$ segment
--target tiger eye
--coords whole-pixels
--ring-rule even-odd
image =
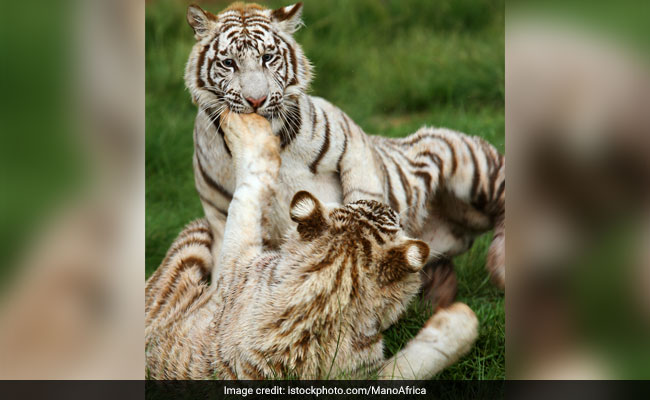
[[[235,65],[235,63],[233,59],[225,59],[223,62],[223,64],[227,67],[231,67]]]
[[[263,55],[262,58],[263,61],[266,62],[270,61],[273,57],[272,54],[267,53]]]

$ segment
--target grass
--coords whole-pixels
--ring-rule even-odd
[[[295,36],[315,66],[316,76],[312,86],[312,94],[323,97],[340,107],[368,132],[393,137],[407,136],[423,125],[442,126],[481,136],[504,152],[504,6],[502,1],[474,0],[401,1],[395,0],[305,1],[303,18],[306,24]],[[194,186],[192,167],[192,128],[196,110],[183,84],[183,68],[193,42],[191,30],[185,21],[185,1],[159,0],[147,2],[146,23],[146,276],[156,269],[172,241],[185,224],[203,214]],[[480,322],[480,336],[471,353],[436,377],[440,379],[503,379],[505,375],[505,327],[504,296],[490,284],[484,266],[490,236],[478,238],[471,251],[455,259],[459,283],[459,300],[467,303],[476,313]],[[432,311],[416,300],[398,324],[388,330],[384,336],[388,355],[393,354],[415,335]],[[216,13],[229,2],[212,1],[201,5]],[[289,3],[273,1],[265,3],[274,8]]]

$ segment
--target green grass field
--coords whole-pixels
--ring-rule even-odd
[[[305,1],[303,17],[305,26],[295,35],[315,67],[316,76],[312,86],[312,94],[325,98],[340,107],[369,133],[395,137],[406,136],[424,125],[447,127],[483,137],[504,152],[504,1],[474,0],[401,1],[395,0],[338,0],[334,1]],[[183,69],[194,39],[185,19],[186,1],[159,0],[147,2],[146,17],[146,277],[157,267],[174,238],[186,223],[203,215],[194,186],[192,167],[192,129],[196,110],[183,83]],[[438,376],[437,379],[503,379],[505,375],[505,326],[504,295],[490,284],[484,266],[490,236],[486,235],[478,240],[470,251],[455,260],[459,282],[459,300],[467,303],[476,313],[480,321],[480,337],[470,354]],[[431,313],[431,309],[416,301],[398,324],[384,334],[388,354],[394,353],[415,335]],[[199,2],[206,9],[216,13],[230,2],[221,1]],[[291,4],[286,2],[271,1],[263,4],[273,7]]]

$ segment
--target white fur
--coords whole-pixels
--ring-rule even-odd
[[[412,268],[417,268],[421,267],[424,261],[421,253],[419,248],[415,245],[411,245],[407,251],[406,254],[407,261]]]
[[[380,379],[399,379],[412,380],[427,379],[443,370],[468,352],[478,336],[478,321],[472,310],[466,305],[462,303],[455,303],[448,308],[440,310],[430,318],[426,325],[408,345],[386,363],[380,373]]]
[[[291,215],[295,218],[300,219],[304,219],[310,216],[314,211],[316,205],[312,198],[306,197],[299,201],[295,204],[291,211]]]

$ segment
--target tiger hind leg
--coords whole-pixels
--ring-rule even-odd
[[[410,380],[416,380],[429,379],[454,363],[464,355],[468,353],[478,336],[478,321],[473,311],[465,303],[455,303],[448,307],[438,310],[427,322],[420,332],[405,347],[385,363],[379,372],[379,379]]]
[[[200,219],[187,225],[172,244],[159,268],[155,272],[146,282],[145,291],[145,324],[149,325],[153,320],[163,318],[169,311],[184,305],[189,305],[188,300],[194,299],[200,295],[209,278],[213,262],[211,251],[213,240],[213,236],[208,223],[205,219]]]

